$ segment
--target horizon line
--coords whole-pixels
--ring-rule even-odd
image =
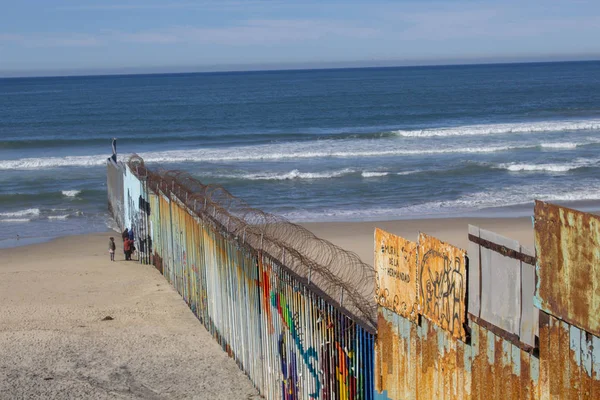
[[[300,63],[263,63],[234,65],[230,64],[203,66],[125,67],[86,69],[37,71],[33,70],[28,71],[0,70],[0,79],[39,78],[99,77],[147,75],[208,74],[230,73],[261,72],[335,70],[358,69],[441,67],[478,66],[533,64],[600,62],[600,56],[592,57],[573,58],[567,57],[562,58],[558,57],[545,59],[526,58],[478,60],[447,60],[438,62],[430,61],[403,61],[383,60],[370,62],[366,61],[347,61],[314,63],[310,62]]]

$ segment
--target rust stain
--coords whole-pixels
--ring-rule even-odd
[[[425,316],[439,326],[451,333],[453,337],[465,340],[466,334],[464,328],[466,317],[465,299],[466,295],[466,252],[444,242],[420,232],[418,246],[418,286],[419,290],[418,294],[421,314]]]
[[[561,356],[559,342],[559,336],[560,334],[558,322],[553,316],[549,316],[549,346],[547,356],[549,360],[549,374],[550,396],[556,398],[561,395],[562,381],[562,371],[560,359]]]
[[[534,393],[534,389],[533,385],[531,381],[530,364],[530,356],[528,353],[521,351],[520,354],[520,359],[521,373],[519,382],[520,390],[520,398],[526,400],[535,398]]]
[[[394,357],[393,345],[397,342],[398,338],[394,333],[392,323],[387,320],[380,309],[378,313],[378,332],[375,349],[375,388],[380,394],[383,390],[387,390],[389,395],[394,396],[396,380],[393,376],[394,368],[396,364]]]
[[[417,283],[417,267],[416,260],[417,244],[400,237],[376,228],[375,233],[375,247],[374,256],[376,275],[376,289],[375,294],[377,303],[412,321],[416,321],[418,316]]]
[[[594,215],[542,202],[536,200],[535,209],[535,245],[538,258],[536,300],[541,309],[596,335],[600,335],[600,321],[597,317],[600,313],[600,294],[598,290],[600,285],[594,277],[600,276],[600,218]]]

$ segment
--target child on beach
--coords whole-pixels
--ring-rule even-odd
[[[115,262],[114,261],[114,256],[116,248],[115,242],[114,241],[114,237],[110,237],[109,242],[109,252],[111,261]]]

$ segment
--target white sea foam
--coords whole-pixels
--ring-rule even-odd
[[[389,172],[373,172],[365,171],[361,173],[361,176],[365,178],[378,177],[388,176]]]
[[[6,212],[0,213],[0,217],[6,217],[10,218],[15,217],[21,217],[30,216],[35,217],[40,215],[40,209],[34,208],[30,209],[27,209],[18,211],[10,212]]]
[[[324,172],[301,172],[295,168],[294,170],[284,173],[266,173],[246,174],[234,175],[230,174],[224,175],[213,175],[213,177],[222,178],[252,180],[285,180],[304,179],[308,180],[315,179],[323,179],[334,178],[354,173],[354,169],[344,169],[336,171]]]
[[[10,218],[8,219],[0,219],[0,223],[19,223],[30,222],[30,219],[24,218]]]
[[[96,156],[79,156],[59,157],[27,158],[12,160],[4,160],[0,161],[0,169],[5,170],[11,170],[15,169],[22,170],[37,169],[63,167],[78,166],[83,167],[98,166],[105,165],[106,161],[106,157],[102,155]]]
[[[460,146],[437,148],[428,147],[412,149],[407,149],[405,145],[391,139],[386,141],[375,141],[368,143],[362,140],[342,141],[322,141],[305,144],[289,143],[274,145],[244,146],[222,149],[173,150],[169,151],[141,153],[140,155],[147,163],[159,163],[163,164],[193,162],[261,161],[295,159],[326,158],[347,158],[424,155],[429,155],[453,153],[487,153],[504,151],[519,148],[514,146],[491,146],[469,147]],[[92,156],[32,158],[10,160],[0,160],[0,170],[24,170],[65,167],[88,167],[101,166],[106,163],[106,158],[103,154]],[[126,160],[128,154],[120,158]]]
[[[325,140],[305,142],[289,142],[274,144],[241,146],[222,148],[210,148],[174,150],[140,153],[146,162],[166,164],[193,162],[201,162],[272,161],[293,159],[344,158],[361,158],[399,156],[414,156],[444,154],[482,154],[509,151],[519,149],[535,148],[539,145],[532,143],[512,143],[500,145],[489,145],[483,144],[466,146],[462,143],[449,142],[443,145],[438,144],[432,145],[425,141],[408,145],[394,137],[374,140],[349,139],[345,140]],[[28,158],[9,160],[0,160],[0,170],[23,170],[68,167],[96,167],[106,165],[106,155],[89,155],[83,156]],[[447,132],[464,132],[457,128],[441,128],[436,130],[422,131],[418,134],[413,131],[403,131],[408,136],[423,136],[448,135]],[[538,146],[549,150],[570,148],[597,142],[583,143],[554,143],[549,141]],[[467,134],[492,131],[493,125],[481,125],[486,128],[467,130]],[[129,155],[120,155],[121,160],[127,159]]]
[[[446,136],[492,135],[505,134],[540,133],[547,132],[570,131],[593,130],[600,130],[600,120],[568,120],[566,121],[546,121],[521,123],[491,124],[471,125],[452,127],[445,127],[429,129],[415,130],[399,130],[393,131],[396,135],[407,137],[423,137]]]
[[[572,162],[560,164],[539,164],[517,163],[498,164],[498,168],[505,169],[512,172],[566,172],[580,168],[589,167],[597,165],[600,160],[596,159],[578,159]]]
[[[540,147],[544,148],[555,149],[575,149],[580,144],[576,143],[569,142],[565,142],[563,143],[541,143]]]
[[[398,172],[397,175],[410,175],[420,173],[424,171],[422,170],[408,170],[410,171],[406,171]]]
[[[400,207],[363,207],[352,209],[325,209],[309,211],[305,210],[288,212],[281,215],[292,221],[300,222],[319,221],[349,221],[372,220],[387,220],[397,218],[417,218],[453,215],[472,212],[484,209],[499,207],[504,207],[520,205],[530,205],[532,211],[534,198],[545,201],[571,201],[600,200],[600,186],[591,182],[584,188],[580,186],[568,187],[543,185],[519,186],[511,186],[488,192],[478,192],[465,195],[453,200],[435,201]]]
[[[51,216],[48,217],[49,220],[64,220],[68,218],[69,217],[68,213],[67,215],[63,215]]]
[[[63,190],[61,194],[67,197],[75,197],[81,193],[81,190]]]

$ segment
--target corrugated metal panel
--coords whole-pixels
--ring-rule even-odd
[[[468,250],[469,257],[468,258],[469,263],[468,270],[468,304],[467,311],[476,317],[480,317],[481,297],[481,268],[480,261],[481,255],[480,250],[480,246],[470,240]],[[468,229],[468,233],[476,237],[480,237],[480,228],[469,224]]]
[[[376,288],[376,301],[381,305],[413,321],[417,319],[418,315],[417,283],[417,244],[400,237],[376,228],[375,233],[375,252]]]
[[[466,320],[465,298],[467,289],[466,274],[466,252],[444,242],[420,232],[418,244],[419,261],[418,265],[419,273],[419,297],[421,308],[421,313],[432,321],[451,333],[455,337],[465,339],[464,324]]]
[[[482,319],[510,333],[519,334],[521,310],[521,268],[520,261],[503,255],[493,250],[481,247],[481,308],[480,315]],[[480,234],[481,238],[516,251],[520,251],[520,246],[518,242],[486,230],[481,229]]]
[[[600,335],[600,278],[600,246],[600,217],[570,209],[536,201],[535,208],[535,243],[538,260],[537,270],[538,284],[536,291],[536,306],[555,316],[578,326],[595,335]]]
[[[520,291],[521,305],[521,321],[518,334],[521,341],[531,347],[535,347],[535,338],[538,334],[538,318],[539,310],[533,306],[533,299],[535,291],[535,266],[520,261],[521,273],[521,287]],[[521,245],[521,253],[534,256],[533,252],[525,247]]]
[[[496,335],[470,320],[471,336],[470,344],[452,337],[450,333],[424,319],[418,325],[380,306],[378,317],[379,330],[376,347],[376,398],[383,399],[538,399],[539,367],[539,360],[510,342]]]

